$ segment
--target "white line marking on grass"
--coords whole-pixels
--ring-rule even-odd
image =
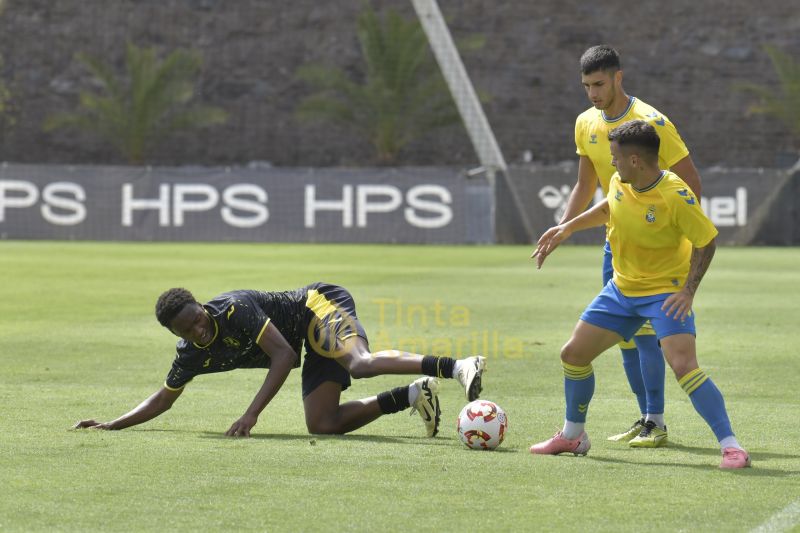
[[[753,529],[750,533],[773,533],[789,531],[800,523],[800,500],[789,504],[783,509],[774,514],[767,520],[759,526]]]

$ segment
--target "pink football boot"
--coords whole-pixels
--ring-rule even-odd
[[[749,456],[746,451],[736,448],[723,448],[722,453],[723,457],[720,466],[721,469],[737,469],[749,467],[751,466],[751,461]]]
[[[591,445],[588,435],[583,431],[577,439],[567,439],[562,436],[562,432],[558,431],[552,438],[529,447],[532,454],[546,454],[557,455],[563,453],[572,453],[575,455],[586,455],[590,449]]]

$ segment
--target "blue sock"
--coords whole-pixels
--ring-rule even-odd
[[[595,385],[595,379],[591,365],[581,367],[568,364],[562,361],[565,378],[564,383],[566,403],[566,420],[573,422],[585,423],[589,404],[593,396]]]
[[[664,414],[665,366],[665,361],[656,336],[652,335],[641,335],[634,338],[639,354],[640,370],[646,397],[646,409],[643,413]]]
[[[640,364],[639,351],[635,348],[621,348],[622,356],[623,366],[631,388],[632,392],[636,395],[641,414],[647,413],[647,397]]]
[[[713,431],[718,441],[733,435],[722,394],[712,381],[701,369],[697,368],[684,375],[679,381],[680,385],[688,395],[693,405]]]

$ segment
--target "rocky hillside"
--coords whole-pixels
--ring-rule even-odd
[[[79,90],[92,82],[85,69],[73,57],[78,52],[89,53],[122,68],[126,41],[167,51],[178,47],[198,49],[206,60],[199,88],[202,101],[225,108],[231,115],[226,125],[173,138],[149,159],[154,164],[241,164],[257,160],[279,165],[361,165],[373,163],[372,150],[350,131],[333,126],[301,124],[294,117],[295,106],[310,89],[295,77],[297,67],[311,62],[339,66],[358,76],[361,66],[354,22],[363,4],[357,0],[236,0],[9,0],[0,19],[0,52],[4,61],[0,76],[13,95],[15,125],[0,128],[0,160],[21,162],[124,163],[111,148],[90,136],[68,132],[42,133],[42,121],[53,113],[74,108]],[[486,110],[508,161],[519,161],[528,150],[536,161],[550,163],[574,158],[572,131],[575,116],[588,106],[579,81],[577,59],[588,45],[606,42],[616,46],[623,56],[626,90],[660,109],[676,123],[700,166],[779,166],[788,163],[794,148],[786,130],[767,118],[745,114],[750,98],[732,88],[736,81],[751,80],[778,88],[777,78],[761,46],[769,42],[800,58],[800,12],[795,1],[708,0],[638,1],[515,0],[488,2],[481,0],[439,0],[455,37],[478,33],[486,35],[486,47],[464,59],[477,88],[493,97]],[[472,165],[476,160],[467,137],[459,126],[419,141],[403,153],[402,163]],[[413,18],[410,1],[373,1],[378,10],[392,7]]]

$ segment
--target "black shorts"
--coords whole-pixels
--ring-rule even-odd
[[[357,318],[354,300],[349,292],[342,287],[324,283],[316,283],[307,287],[305,348],[306,352],[302,370],[302,394],[304,399],[326,380],[341,384],[343,391],[351,385],[350,373],[335,360],[343,354],[343,341],[356,336],[368,341],[365,330]]]

